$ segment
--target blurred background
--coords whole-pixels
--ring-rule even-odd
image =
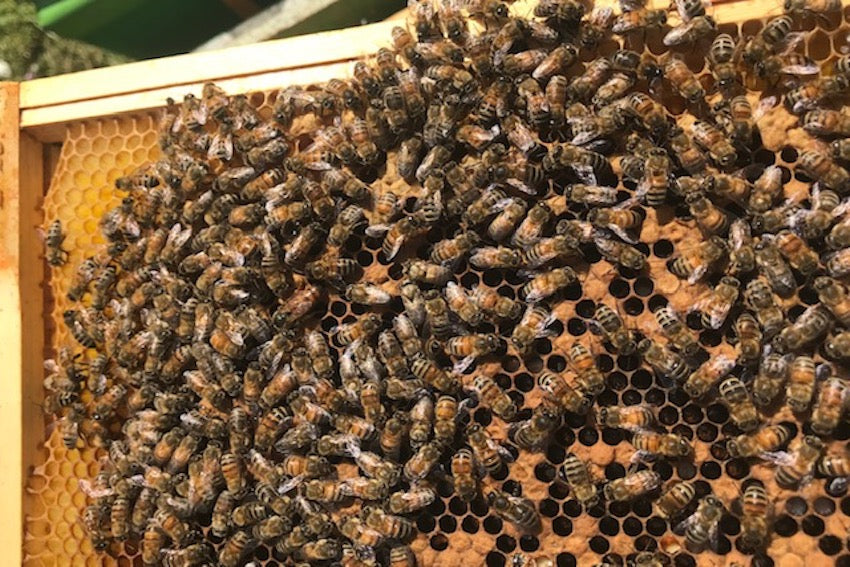
[[[352,26],[383,20],[405,7],[407,0],[0,0],[0,80],[20,80],[53,75],[136,60],[179,54],[196,50],[215,49]]]

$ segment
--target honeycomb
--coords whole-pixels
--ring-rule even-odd
[[[517,554],[551,560],[560,567],[604,562],[619,566],[637,550],[661,549],[672,553],[683,538],[652,512],[650,499],[643,497],[629,503],[604,503],[584,512],[557,473],[568,451],[589,462],[595,478],[611,480],[625,476],[632,449],[621,430],[595,427],[590,417],[569,414],[543,454],[518,450],[509,437],[503,423],[480,405],[470,415],[513,453],[517,460],[493,475],[495,482],[534,501],[543,519],[542,533],[525,536],[493,513],[481,496],[467,504],[454,495],[451,482],[437,481],[439,498],[414,518],[420,533],[411,544],[421,565],[452,565],[465,561],[497,567],[510,564]],[[644,404],[652,408],[662,426],[693,441],[696,458],[680,462],[661,460],[648,465],[665,480],[695,480],[699,496],[712,492],[728,503],[739,497],[740,481],[750,476],[764,482],[776,505],[771,547],[754,558],[740,550],[740,521],[728,511],[720,522],[721,537],[712,551],[698,554],[676,549],[675,566],[741,563],[757,565],[850,565],[850,497],[846,488],[818,478],[801,490],[788,490],[775,484],[774,468],[743,459],[730,459],[721,440],[738,432],[719,400],[704,406],[692,402],[680,388],[663,389],[638,356],[618,356],[611,349],[597,354],[597,365],[606,375],[606,388],[598,398],[598,406]],[[673,217],[648,208],[638,245],[648,256],[648,268],[640,274],[617,268],[590,250],[582,250],[588,264],[581,270],[581,286],[568,287],[555,311],[556,339],[536,339],[532,356],[488,357],[474,366],[474,372],[491,376],[521,408],[518,419],[526,419],[542,398],[533,378],[543,369],[562,373],[567,367],[567,352],[574,341],[590,344],[594,302],[618,300],[627,326],[650,337],[658,331],[651,311],[667,303],[682,313],[709,290],[705,284],[688,285],[667,270],[667,261],[703,238],[683,208]],[[97,224],[103,213],[120,203],[122,194],[114,189],[116,179],[159,157],[155,116],[142,115],[87,122],[70,127],[44,203],[46,224],[60,218],[68,235],[63,246],[70,253],[69,262],[51,274],[52,317],[46,322],[55,349],[72,341],[61,319],[74,267],[105,243]],[[24,496],[26,519],[24,546],[26,565],[142,565],[136,543],[113,544],[106,553],[95,552],[79,518],[87,502],[79,481],[95,477],[104,451],[91,448],[67,451],[56,427],[49,432],[42,461],[34,468]],[[765,149],[752,156],[755,163],[782,167],[788,197],[804,189],[808,180],[792,176],[799,153],[814,142],[779,105],[758,121]],[[381,240],[365,236],[360,229],[345,247],[364,269],[364,278],[394,292],[402,276],[399,266],[388,262],[381,252]],[[844,52],[848,41],[850,9],[845,8],[842,21],[820,22],[801,50],[823,66]],[[499,270],[481,270],[464,264],[455,277],[467,288],[478,285],[496,289],[502,296],[517,298],[525,280]],[[335,297],[318,325],[326,332],[361,315],[363,307]],[[710,357],[732,351],[721,331],[703,329],[697,318],[687,318]],[[815,290],[805,285],[783,303],[792,319],[818,300]],[[372,185],[379,191],[408,189],[395,172],[391,152],[386,174]],[[754,19],[740,24],[721,24],[720,32],[753,36],[765,23]],[[844,418],[832,436],[829,452],[844,450],[850,437],[850,423]],[[695,50],[684,58],[707,88],[714,81]],[[268,117],[276,93],[255,93],[250,102]],[[664,104],[676,116],[685,109],[682,98],[664,92]],[[272,551],[260,549],[257,557],[264,566],[284,564]],[[655,54],[663,52],[659,34],[649,32],[645,49]],[[785,407],[771,417],[772,422],[797,420]],[[428,237],[432,242],[450,235],[438,229]],[[430,241],[413,252],[425,258]],[[599,49],[610,54],[616,47],[611,41]]]

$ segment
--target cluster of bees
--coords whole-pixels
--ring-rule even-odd
[[[730,503],[683,480],[667,483],[645,464],[657,459],[692,459],[695,449],[686,437],[661,431],[647,406],[593,407],[607,382],[594,357],[602,351],[639,357],[665,389],[680,388],[699,405],[720,398],[739,434],[726,440],[728,455],[775,467],[779,485],[798,488],[817,474],[847,484],[850,455],[825,452],[847,406],[848,382],[840,376],[850,355],[850,220],[845,216],[850,188],[850,113],[839,106],[850,87],[850,57],[824,68],[793,50],[806,17],[819,21],[842,7],[837,0],[793,0],[755,36],[738,41],[718,30],[702,1],[679,0],[671,10],[646,8],[639,0],[622,0],[620,13],[570,0],[541,0],[525,18],[500,0],[410,0],[410,28],[395,28],[391,47],[354,66],[353,79],[279,92],[272,117],[265,120],[243,96],[228,97],[214,85],[167,108],[159,130],[163,157],[116,182],[126,198],[100,221],[108,246],[78,265],[63,320],[77,343],[48,362],[46,409],[57,416],[65,446],[74,450],[83,442],[106,449],[100,475],[81,484],[91,499],[82,520],[98,550],[128,539],[140,541],[144,565],[243,565],[264,545],[299,564],[414,565],[415,515],[438,498],[434,481],[450,478],[455,494],[467,503],[483,498],[493,512],[526,534],[543,529],[535,501],[499,487],[492,477],[523,451],[544,451],[567,414],[594,415],[598,426],[627,430],[636,452],[629,474],[600,486],[585,462],[570,452],[561,468],[562,481],[585,508],[654,494],[654,514],[683,528],[689,551],[707,550]],[[543,400],[525,415],[514,398],[476,364],[512,354],[527,358],[541,339],[553,339],[554,312],[585,279],[588,249],[631,276],[649,269],[638,235],[650,209],[682,210],[704,237],[669,260],[667,269],[688,284],[707,283],[709,294],[695,305],[703,328],[725,331],[736,355],[708,356],[693,331],[670,304],[655,310],[655,329],[630,329],[615,298],[596,303],[591,344],[574,341],[568,350],[569,371],[540,370],[534,378]],[[786,198],[787,169],[752,165],[751,155],[761,146],[757,118],[782,103],[824,147],[802,150],[795,172],[811,190],[804,197]],[[760,481],[749,478],[740,489],[741,540],[747,552],[763,552],[770,543],[771,496]],[[674,49],[705,48],[711,78],[706,85],[674,52],[655,57],[628,49],[654,28],[664,31],[663,44]],[[526,281],[517,299],[482,284],[470,289],[457,276],[466,268],[512,275]],[[380,263],[399,269],[400,282],[369,279],[353,253],[362,240],[378,242]],[[361,314],[331,329],[316,325],[335,298],[359,306]],[[810,285],[819,299],[791,321],[783,306],[800,285]],[[67,261],[59,221],[47,230],[48,262],[57,267]],[[472,407],[486,406],[508,433],[506,441],[469,418]],[[663,90],[683,100],[687,110],[677,119],[654,96]],[[670,558],[650,549],[632,557],[637,565],[660,565]],[[404,193],[375,181],[390,169],[406,182]],[[770,418],[785,405],[807,430]],[[627,46],[599,56],[598,48],[614,36]],[[308,136],[292,133],[307,120],[315,126]],[[747,86],[763,88],[757,103]]]

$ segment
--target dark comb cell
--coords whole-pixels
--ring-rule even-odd
[[[614,536],[618,534],[620,529],[619,522],[615,518],[608,516],[602,518],[599,522],[599,529],[604,535],[609,536]]]
[[[537,537],[532,535],[523,535],[520,539],[520,547],[523,551],[530,552],[536,551],[539,547],[539,541]]]
[[[643,531],[643,526],[639,519],[632,517],[628,517],[623,522],[623,532],[630,536],[634,537],[638,535]]]
[[[434,550],[441,551],[445,550],[448,546],[448,539],[445,535],[441,534],[437,534],[431,537],[430,544]]]
[[[659,411],[658,415],[658,419],[663,425],[670,426],[678,422],[679,416],[678,410],[674,407],[670,406],[666,406]]]
[[[416,522],[419,531],[425,533],[429,533],[435,529],[436,523],[432,515],[423,514],[418,517]]]
[[[661,295],[653,295],[648,302],[648,306],[650,311],[654,312],[668,304],[667,298]]]
[[[818,546],[822,552],[828,555],[835,555],[841,551],[842,547],[842,543],[840,538],[834,535],[826,535],[819,540]]]
[[[798,526],[796,521],[788,515],[784,514],[777,518],[774,526],[774,530],[780,537],[789,537],[795,534],[798,530]]]
[[[613,389],[618,391],[624,389],[628,382],[626,376],[621,372],[613,372],[608,375],[608,377],[606,381],[608,386]]]
[[[483,520],[483,525],[486,532],[492,534],[497,534],[501,532],[503,524],[501,519],[493,516],[489,516]]]
[[[545,499],[540,502],[539,509],[540,513],[542,516],[551,518],[556,516],[558,513],[558,503],[551,499]],[[551,485],[550,487],[550,495],[551,493]]]
[[[578,302],[575,306],[576,314],[583,318],[588,319],[592,319],[594,316],[596,305],[593,301],[589,300],[583,300]],[[626,285],[626,289],[628,290],[628,284],[624,282],[622,283]]]
[[[751,470],[748,462],[744,459],[734,459],[728,462],[725,465],[727,475],[734,479],[739,480],[747,476]]]
[[[607,539],[601,536],[595,536],[590,539],[589,546],[592,551],[598,554],[603,554],[607,552],[610,546],[610,545]]]
[[[597,430],[589,428],[584,428],[579,432],[578,439],[583,445],[590,446],[594,445],[599,439],[599,434]]]
[[[825,527],[824,521],[820,517],[810,515],[802,519],[801,526],[803,532],[811,536],[818,536],[824,533]]]
[[[583,512],[581,504],[575,500],[568,500],[564,502],[562,507],[564,514],[570,517],[575,518],[579,517]]]
[[[567,321],[567,329],[570,334],[574,336],[580,336],[584,334],[587,330],[587,326],[585,322],[581,319],[577,318],[572,318]]]
[[[718,432],[717,428],[715,425],[708,423],[701,423],[697,428],[697,436],[700,440],[704,442],[709,443],[713,442],[717,438]]]
[[[551,355],[547,360],[546,365],[548,369],[552,371],[557,373],[561,372],[566,368],[567,364],[565,358],[559,355]]]
[[[497,551],[490,551],[486,556],[486,563],[487,567],[504,567],[506,564],[506,560],[505,556]]]
[[[556,563],[557,567],[576,567],[577,563],[575,556],[573,554],[565,552],[561,552],[556,557]]]
[[[800,497],[794,496],[789,498],[785,503],[785,508],[788,513],[794,516],[800,516],[805,515],[808,510],[808,505],[805,499]]]
[[[562,536],[566,536],[572,533],[573,526],[571,520],[565,517],[561,516],[554,519],[552,523],[552,528],[555,534]]]
[[[624,280],[618,279],[614,279],[609,285],[609,293],[613,296],[620,299],[627,297],[630,292],[630,288],[628,283]]]
[[[621,429],[606,428],[602,428],[602,439],[605,444],[609,445],[614,446],[618,444],[623,441],[624,437],[624,433]]]
[[[543,482],[551,482],[555,477],[556,472],[554,467],[546,463],[539,463],[535,468],[535,477],[539,480]]]
[[[459,516],[463,515],[467,512],[468,506],[466,502],[457,497],[455,497],[450,500],[449,505],[449,511],[454,515]]]
[[[708,479],[715,480],[720,477],[721,471],[721,466],[716,462],[712,461],[708,461],[703,463],[700,467],[700,474],[704,477]]]
[[[820,497],[816,498],[813,504],[813,508],[816,514],[820,516],[827,517],[833,514],[836,508],[835,503],[831,498]]]
[[[646,297],[652,294],[654,290],[654,285],[653,281],[649,278],[645,277],[638,277],[634,283],[633,287],[634,291],[638,296],[642,297]],[[650,308],[651,311],[651,305]]]
[[[440,529],[445,533],[452,533],[456,530],[457,526],[457,521],[455,517],[450,515],[446,515],[441,517],[439,523]]]

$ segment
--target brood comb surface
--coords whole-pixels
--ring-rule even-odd
[[[629,504],[605,504],[583,512],[557,473],[568,451],[589,462],[596,478],[610,480],[624,476],[632,450],[621,431],[597,428],[590,418],[569,415],[543,454],[518,450],[508,438],[506,425],[485,407],[476,407],[471,416],[518,457],[515,463],[493,475],[495,482],[534,500],[544,521],[540,535],[522,535],[490,511],[481,497],[468,504],[455,497],[449,483],[437,482],[440,498],[415,518],[420,534],[411,545],[422,565],[449,565],[465,561],[508,566],[514,553],[550,558],[559,566],[592,564],[607,556],[613,563],[638,550],[659,548],[670,552],[684,540],[651,512],[650,499],[640,498]],[[599,406],[647,404],[667,429],[693,440],[696,451],[694,462],[656,462],[648,466],[666,480],[695,480],[699,496],[711,491],[728,504],[739,496],[740,480],[750,475],[763,481],[776,504],[775,530],[769,550],[755,562],[784,565],[850,564],[845,534],[850,533],[850,498],[845,489],[832,494],[824,493],[824,480],[818,479],[798,492],[776,485],[773,468],[729,457],[720,441],[735,432],[726,409],[718,400],[704,407],[692,402],[680,389],[662,389],[638,357],[601,352],[596,363],[607,374],[606,389],[598,398]],[[561,330],[557,339],[537,339],[531,357],[504,356],[499,362],[488,358],[474,367],[474,372],[491,376],[519,405],[521,419],[542,399],[533,379],[542,369],[563,372],[570,345],[577,340],[589,345],[594,303],[617,298],[628,326],[649,336],[657,333],[652,310],[667,303],[683,312],[709,290],[705,284],[690,286],[667,271],[666,261],[703,238],[687,213],[661,219],[650,208],[641,231],[641,246],[649,255],[649,268],[637,275],[589,254],[579,290],[567,289],[555,312]],[[119,203],[123,194],[113,188],[116,178],[159,156],[155,119],[146,116],[85,123],[70,130],[45,202],[45,219],[61,219],[68,235],[63,245],[70,253],[69,263],[52,273],[54,347],[69,344],[71,339],[62,322],[62,314],[70,305],[65,298],[74,266],[104,243],[97,224],[102,214]],[[49,435],[44,463],[33,472],[26,496],[28,520],[25,547],[28,565],[141,564],[137,549],[129,543],[109,547],[111,558],[95,552],[79,520],[87,501],[78,481],[97,474],[99,451],[89,448],[67,452],[56,429]],[[776,107],[758,122],[766,149],[752,156],[756,163],[779,166],[790,176],[798,154],[813,142],[783,107]],[[364,278],[394,292],[402,274],[380,253],[381,241],[363,235],[361,230],[344,246],[364,269]],[[750,560],[738,547],[739,521],[728,512],[720,523],[721,535],[715,554],[680,552],[675,559],[675,565],[728,564]],[[517,298],[524,281],[503,271],[465,267],[454,275],[467,288],[478,285],[495,289],[503,296]],[[803,50],[824,66],[837,57],[847,40],[847,27],[832,24],[813,33]],[[364,313],[364,308],[336,297],[319,325],[325,332]],[[731,350],[722,334],[688,320],[711,357]],[[804,286],[784,302],[793,318],[818,299],[811,287]],[[378,191],[407,188],[396,175],[391,152],[386,174],[374,184]],[[843,449],[850,438],[850,426],[845,419],[835,432],[829,450]],[[708,88],[713,80],[699,57],[685,59]],[[663,101],[675,116],[685,108],[682,99],[668,92]],[[255,95],[251,101],[268,117],[274,96]],[[787,197],[801,191],[806,180],[792,179],[784,186]],[[660,35],[649,33],[648,51],[661,54]],[[797,420],[786,408],[771,416],[771,421]],[[740,27],[747,36],[756,33],[763,23],[752,21]],[[264,565],[279,564],[273,550],[259,554]],[[313,124],[296,125],[308,138]],[[726,24],[719,31],[739,33],[737,27]],[[426,243],[415,253],[426,258]],[[438,231],[432,239],[449,236]]]

